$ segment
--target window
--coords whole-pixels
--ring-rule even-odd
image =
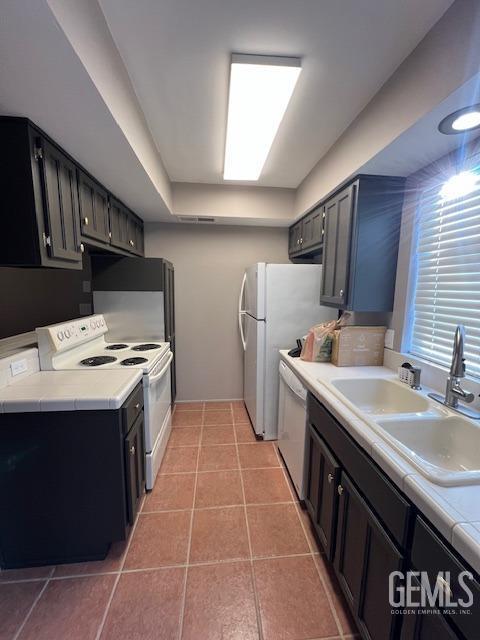
[[[480,378],[480,176],[475,177],[469,172],[470,185],[463,195],[442,188],[438,184],[425,190],[420,199],[417,215],[413,262],[415,288],[411,321],[410,353],[448,367],[451,363],[454,334],[457,324],[464,324],[466,331],[465,357],[468,375]]]

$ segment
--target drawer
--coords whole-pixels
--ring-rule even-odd
[[[424,571],[428,573],[431,588],[434,587],[438,573],[442,572],[444,578],[446,572],[450,572],[450,588],[452,592],[452,601],[468,599],[468,595],[459,582],[459,575],[464,571],[470,571],[460,558],[436,532],[422,518],[418,517],[415,522],[411,556],[411,561],[414,568],[419,571]],[[473,605],[468,609],[469,613],[461,613],[460,609],[453,615],[447,614],[445,615],[455,627],[461,631],[468,640],[479,638],[480,620],[480,585],[475,576],[473,580],[466,579],[466,583],[473,593]]]
[[[132,425],[139,414],[142,411],[144,403],[143,385],[140,383],[129,396],[122,407],[122,413],[123,431],[124,435],[128,433]]]
[[[363,450],[336,420],[310,392],[307,399],[308,414],[308,420],[331,449],[335,456],[360,490],[379,519],[395,541],[402,550],[406,548],[409,529],[411,521],[412,507],[378,466]]]

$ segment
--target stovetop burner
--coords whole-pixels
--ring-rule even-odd
[[[148,360],[147,358],[139,357],[132,357],[125,359],[120,362],[121,365],[128,366],[140,364],[147,362]]]
[[[116,361],[117,358],[110,356],[94,356],[81,360],[80,364],[86,366],[90,366],[90,367],[103,365],[104,364],[108,364]]]
[[[134,351],[145,351],[159,348],[162,346],[161,345],[154,343],[145,343],[132,347],[133,352]]]
[[[118,350],[128,348],[129,345],[124,343],[119,343],[115,344],[111,344],[105,347],[106,350]]]

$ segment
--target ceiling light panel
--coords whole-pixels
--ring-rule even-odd
[[[277,57],[233,54],[231,66],[226,143],[223,179],[230,180],[257,181],[259,177],[297,82],[301,69],[301,62],[299,58]]]
[[[460,109],[450,114],[441,121],[438,127],[440,132],[447,135],[456,134],[467,132],[480,128],[480,104],[470,106]]]

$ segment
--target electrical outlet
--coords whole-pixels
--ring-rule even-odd
[[[17,360],[13,362],[10,364],[11,374],[12,377],[16,376],[22,373],[24,373],[28,371],[28,364],[26,359],[20,359],[22,360]]]
[[[385,334],[385,347],[391,349],[395,348],[394,347],[394,330],[392,329],[388,329]]]

